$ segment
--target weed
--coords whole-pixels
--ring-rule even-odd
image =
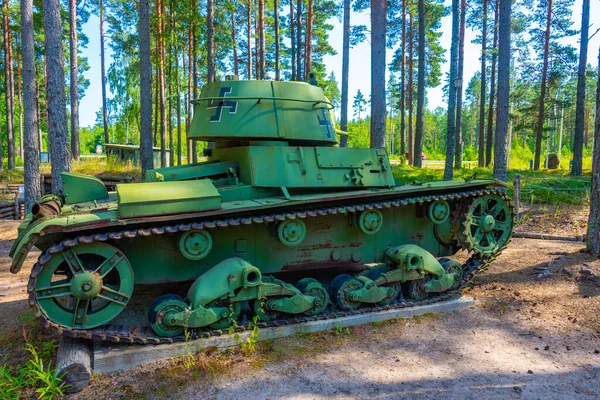
[[[346,335],[350,335],[351,333],[350,328],[346,327],[345,329],[340,323],[338,323],[335,328],[335,335],[338,336],[343,334]]]
[[[56,371],[52,366],[51,362],[44,361],[53,358],[57,348],[56,341],[39,342],[34,344],[26,339],[25,348],[24,348],[29,355],[29,359],[17,367],[8,366],[5,359],[5,364],[0,366],[0,397],[8,399],[15,399],[22,398],[25,393],[36,393],[38,399],[52,399],[60,397],[64,395],[64,389],[69,386],[63,383],[61,377],[56,377]]]
[[[51,362],[48,362],[47,366],[44,366],[44,361],[33,345],[27,342],[26,347],[27,351],[30,353],[32,358],[28,362],[26,371],[28,378],[38,386],[35,391],[39,395],[39,399],[51,399],[65,395],[62,390],[69,386],[62,384],[62,377],[57,377],[55,373],[56,371],[52,369]]]

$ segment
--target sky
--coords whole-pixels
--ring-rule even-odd
[[[91,83],[84,96],[80,101],[80,126],[93,126],[96,121],[96,114],[101,108],[100,52],[99,37],[99,18],[93,14],[87,23],[82,27],[89,40],[87,48],[81,49],[82,56],[87,57],[91,68],[84,73]],[[370,43],[367,36],[367,41],[362,43],[351,49],[350,54],[349,81],[349,115],[353,116],[352,100],[359,89],[367,99],[370,96]],[[339,82],[342,66],[342,36],[343,32],[341,20],[334,18],[330,22],[335,28],[330,32],[330,42],[333,48],[338,49],[338,54],[334,56],[325,56],[324,60],[328,74],[333,71]],[[471,43],[477,34],[467,27],[465,35],[465,48],[464,83],[468,82],[480,68],[480,45]],[[431,111],[440,106],[446,107],[443,97],[443,82],[439,87],[427,89],[427,106]],[[600,26],[600,0],[591,0],[590,15],[590,34],[594,33]],[[598,50],[600,46],[600,32],[590,40],[588,48],[588,64],[597,65]],[[449,51],[451,38],[451,16],[442,19],[442,29],[441,43],[442,47]],[[366,11],[362,13],[351,13],[351,25],[365,25],[370,28],[370,13]],[[573,11],[574,29],[580,29],[581,21],[582,0],[575,0]],[[579,52],[579,35],[575,35],[562,41],[573,45]],[[107,58],[106,63],[107,69],[112,61],[112,53],[107,43],[105,49]],[[444,78],[449,68],[449,62],[445,62],[442,66],[442,73]],[[387,50],[386,63],[391,61],[394,49]],[[444,0],[447,6],[451,6],[451,0]],[[110,89],[107,84],[108,95],[110,98]]]

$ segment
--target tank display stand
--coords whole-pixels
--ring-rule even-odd
[[[205,348],[214,347],[222,349],[234,347],[245,341],[250,333],[246,331],[234,334],[227,334],[165,345],[108,344],[104,343],[98,343],[94,345],[93,354],[94,373],[110,372],[120,370],[126,370],[141,365],[161,360],[195,353]],[[358,325],[401,318],[408,318],[431,313],[449,312],[467,308],[475,304],[471,297],[461,296],[446,301],[425,305],[367,313],[281,326],[262,328],[258,331],[257,340],[263,341],[281,338],[301,333],[310,333],[343,328]]]

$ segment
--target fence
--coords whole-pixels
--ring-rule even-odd
[[[0,219],[7,220],[7,219],[18,220],[22,219],[24,212],[23,205],[16,196],[13,201],[4,201],[0,202]]]

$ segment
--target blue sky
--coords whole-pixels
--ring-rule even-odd
[[[83,28],[89,39],[88,48],[82,49],[82,55],[88,58],[90,68],[85,74],[90,81],[90,85],[80,105],[80,126],[94,126],[97,112],[101,109],[100,58],[99,41],[99,18],[93,14]],[[367,98],[370,94],[370,44],[369,40],[351,49],[350,56],[349,87],[350,105],[355,94],[360,89]],[[336,56],[326,56],[324,60],[328,71],[334,71],[338,81],[341,76],[342,25],[340,20],[332,18],[331,22],[334,28],[330,35],[330,43],[334,48],[339,49]],[[468,82],[479,69],[480,46],[471,43],[475,36],[473,31],[466,29],[464,81]],[[443,100],[442,90],[443,84],[436,88],[430,88],[427,92],[428,108],[432,110],[439,106],[445,107]],[[600,0],[591,0],[590,25],[590,34],[600,27]],[[588,53],[588,63],[597,66],[598,49],[600,45],[600,32],[589,42]],[[450,46],[451,34],[451,19],[449,15],[442,20],[442,46],[448,50]],[[351,17],[351,25],[365,25],[370,26],[370,13],[367,11],[362,13],[353,13]],[[581,18],[582,0],[576,0],[573,9],[574,28],[579,29]],[[564,40],[579,49],[578,36]],[[111,62],[111,49],[106,45],[107,69]],[[394,50],[388,50],[386,62],[390,62]],[[444,76],[450,66],[447,62],[442,67],[442,72]],[[450,5],[452,0],[446,0],[446,5]],[[353,111],[349,110],[349,115],[353,116]]]

